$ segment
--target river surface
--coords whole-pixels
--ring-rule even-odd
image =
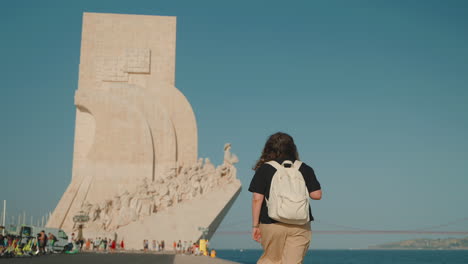
[[[304,260],[304,264],[468,264],[468,250],[309,250]],[[262,254],[262,250],[217,250],[217,256],[221,258],[245,264],[254,264]]]

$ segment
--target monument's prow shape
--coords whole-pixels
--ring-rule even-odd
[[[88,215],[90,219],[85,225],[84,233],[86,237],[105,236],[123,238],[129,248],[140,248],[143,239],[172,241],[177,240],[196,241],[202,234],[198,227],[209,227],[208,238],[212,235],[237,196],[241,187],[233,164],[238,161],[236,156],[230,153],[230,144],[226,144],[224,162],[216,168],[209,160],[199,159],[197,155],[197,130],[195,116],[188,100],[175,86],[175,61],[176,17],[115,14],[84,13],[78,89],[75,94],[76,121],[72,179],[46,226],[62,228],[69,232],[77,227],[72,218],[79,213]]]

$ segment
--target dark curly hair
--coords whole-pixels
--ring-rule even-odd
[[[290,135],[281,132],[277,132],[269,137],[265,144],[264,148],[260,157],[252,169],[257,170],[260,166],[269,161],[274,160],[280,159],[299,160],[298,151],[293,139]]]

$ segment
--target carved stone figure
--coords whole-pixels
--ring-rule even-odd
[[[231,146],[231,144],[230,143],[226,143],[224,147],[224,163],[231,165],[232,165],[238,162],[238,157],[230,152]]]
[[[101,210],[99,206],[100,205],[95,204],[95,206],[94,204],[91,210],[92,214],[92,221],[97,221],[95,220],[99,219]]]
[[[209,158],[205,158],[205,162],[204,169],[208,174],[214,173],[215,169],[215,167],[211,162]]]

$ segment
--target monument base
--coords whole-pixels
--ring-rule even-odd
[[[143,249],[143,240],[149,240],[151,245],[151,240],[165,241],[165,250],[172,250],[172,245],[174,241],[185,241],[194,243],[204,236],[198,227],[207,228],[209,231],[205,238],[210,239],[227,213],[241,191],[241,184],[239,180],[235,178],[231,183],[221,186],[217,189],[202,196],[184,202],[153,215],[147,216],[139,220],[110,232],[100,231],[93,223],[84,227],[83,233],[85,238],[94,239],[98,237],[112,239],[116,236],[118,241],[124,240],[126,249],[132,249],[136,250]],[[73,230],[65,230],[70,234]]]

